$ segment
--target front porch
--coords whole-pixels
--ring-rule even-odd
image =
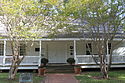
[[[25,45],[26,43],[26,47],[22,48],[21,47],[21,52],[26,52],[21,54],[26,54],[25,58],[24,59],[21,63],[19,69],[38,69],[38,67],[40,64],[41,57],[42,58],[47,58],[49,61],[49,65],[50,63],[53,64],[57,63],[60,64],[67,64],[66,60],[69,58],[74,58],[76,61],[75,65],[76,64],[80,64],[82,68],[97,68],[100,66],[96,65],[96,64],[92,57],[93,56],[98,61],[97,53],[95,48],[91,45],[90,48],[91,46],[92,52],[96,55],[93,55],[89,54],[86,45],[87,43],[91,44],[91,40],[80,39],[76,38],[77,39],[68,38],[62,39],[45,39],[35,40],[33,43],[30,41],[23,43],[23,41],[21,41],[25,47],[24,43]],[[10,47],[9,40],[8,40],[4,39],[6,40],[1,40],[0,47],[1,56],[0,57],[0,70],[9,69],[10,65],[11,65],[11,61],[12,55]],[[125,47],[124,41],[121,45],[114,50],[112,59],[112,63],[113,63],[112,67],[125,67],[125,55],[124,51]],[[107,56],[107,63],[108,61],[108,54]],[[112,43],[119,41],[117,40]],[[112,45],[113,47],[113,44]]]

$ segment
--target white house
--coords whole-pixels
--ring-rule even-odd
[[[49,38],[38,39],[34,40],[34,43],[30,41],[25,42],[25,44],[21,39],[20,42],[22,42],[20,48],[20,54],[22,55],[26,55],[24,59],[21,63],[19,69],[37,69],[39,64],[40,64],[40,59],[43,58],[47,58],[49,61],[49,63],[54,64],[58,63],[59,64],[67,64],[66,60],[71,57],[75,59],[76,60],[76,64],[80,64],[84,65],[81,67],[86,68],[96,68],[98,67],[94,61],[93,62],[92,56],[89,52],[88,54],[88,47],[85,45],[88,44],[90,48],[94,55],[93,56],[98,59],[97,56],[97,51],[93,46],[91,42],[91,39],[87,38],[77,38],[74,37],[70,38],[57,38],[47,39]],[[11,65],[11,60],[12,54],[11,52],[10,41],[6,39],[0,39],[0,69],[9,69],[10,63]],[[113,64],[112,67],[125,67],[125,43],[123,39],[123,42],[118,46],[116,48],[113,52],[113,56],[112,61]],[[121,40],[116,38],[114,41],[110,46],[116,45],[114,44],[118,42]]]
[[[42,58],[46,58],[48,59],[50,64],[67,64],[66,60],[71,57],[75,59],[76,60],[76,64],[81,64],[82,66],[80,67],[85,68],[96,68],[100,66],[97,66],[92,57],[92,56],[98,60],[97,53],[97,51],[93,45],[91,38],[85,38],[81,35],[77,34],[74,35],[66,34],[53,38],[47,38],[37,39],[32,42],[33,41],[28,40],[24,42],[23,40],[20,40],[21,43],[20,48],[20,55],[25,55],[25,57],[23,61],[21,63],[19,69],[37,69],[40,64],[41,57]],[[10,43],[10,40],[6,39],[0,39],[0,69],[9,69],[11,62],[12,55]],[[113,63],[112,67],[125,67],[125,44],[124,39],[116,48],[113,52],[112,63]],[[117,37],[114,40],[114,42],[110,43],[108,51],[109,49],[110,51],[110,47],[114,46],[114,45],[120,41],[121,41],[121,38]],[[2,28],[3,26],[4,25],[0,25],[0,32],[2,36],[5,36],[6,31]],[[89,45],[89,49],[91,50],[94,55],[88,52],[88,48],[87,44]],[[108,54],[107,55],[108,57]]]

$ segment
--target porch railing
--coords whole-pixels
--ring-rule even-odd
[[[94,58],[98,63],[99,61],[98,55],[93,55],[93,58],[92,57],[92,55],[76,55],[77,64],[96,64],[94,60],[93,59]],[[125,65],[125,55],[113,55],[112,58],[112,64],[117,64],[122,63],[120,64],[124,63]],[[108,60],[109,56],[107,54],[107,58],[106,60],[108,63]]]
[[[76,55],[77,63],[80,64],[96,64],[91,55]],[[39,58],[40,60],[39,56],[25,56],[24,60],[22,61],[20,65],[38,65],[39,63]],[[120,64],[124,63],[125,65],[125,55],[113,55],[112,59],[112,63],[115,64]],[[4,56],[0,56],[0,65],[4,65],[7,66],[5,65],[10,65],[12,60],[12,56],[6,56],[5,59],[5,63],[3,64],[4,60],[3,62],[4,58]],[[98,63],[99,61],[98,55],[95,55],[93,56]],[[108,58],[107,56],[107,60],[108,62]]]
[[[4,57],[2,56],[0,56],[0,65],[3,65],[3,61]]]
[[[25,56],[25,57],[21,63],[20,65],[38,65],[39,63],[39,58],[40,60],[39,56]],[[4,56],[0,56],[0,65],[4,65],[4,66],[11,65],[12,60],[12,56],[5,56],[5,63],[3,64]]]

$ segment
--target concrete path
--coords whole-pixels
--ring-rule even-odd
[[[46,74],[45,80],[42,82],[40,83],[79,83],[79,81],[75,79],[74,75],[75,77],[75,74]]]

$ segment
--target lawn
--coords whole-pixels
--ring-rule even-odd
[[[99,72],[95,71],[97,72],[84,72],[80,75],[77,75],[76,77],[80,82],[81,83],[125,83],[125,70],[118,70],[116,71],[110,71],[109,76],[110,78],[107,80],[101,79],[97,78],[99,79],[93,77],[96,77],[101,76]]]
[[[0,73],[0,83],[19,83],[19,77],[20,73],[18,73],[15,80],[8,80],[8,73]],[[43,77],[38,77],[36,73],[33,73],[33,83],[41,83],[41,82],[43,79]]]

